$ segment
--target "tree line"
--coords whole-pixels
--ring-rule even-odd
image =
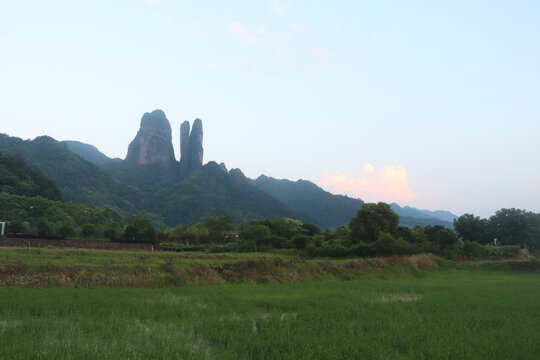
[[[321,230],[316,225],[289,218],[253,220],[239,223],[229,216],[211,216],[193,225],[182,225],[172,228],[158,229],[150,216],[128,214],[122,215],[110,208],[105,209],[36,197],[29,197],[0,193],[0,220],[9,220],[7,231],[16,233],[25,232],[47,235],[61,235],[68,238],[75,238],[153,242],[161,245],[163,249],[182,251],[236,251],[240,252],[281,251],[296,252],[311,256],[338,257],[402,255],[427,252],[450,257],[460,256],[489,258],[510,257],[523,247],[535,252],[540,246],[540,214],[517,209],[501,209],[488,219],[482,219],[470,214],[463,215],[454,221],[455,230],[439,226],[419,226],[412,228],[399,226],[399,217],[387,203],[365,203],[347,225],[339,226],[333,230]]]

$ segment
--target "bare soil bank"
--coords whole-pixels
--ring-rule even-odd
[[[0,238],[0,246],[5,247],[21,247],[44,248],[50,247],[63,248],[88,249],[107,250],[151,251],[151,244],[131,243],[113,243],[107,242],[85,241],[61,240],[30,239],[20,238]]]

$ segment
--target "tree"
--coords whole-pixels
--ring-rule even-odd
[[[222,243],[224,240],[224,232],[230,231],[234,229],[234,219],[229,216],[218,217],[216,216],[212,216],[205,219],[200,225],[200,227],[205,228],[208,232],[209,240],[216,243]]]
[[[62,224],[60,228],[58,230],[61,235],[65,237],[68,237],[72,235],[74,231],[71,225],[67,224]]]
[[[381,202],[377,203],[368,203],[363,205],[358,211],[356,216],[350,222],[349,226],[351,233],[351,239],[357,243],[361,241],[368,243],[374,243],[378,238],[380,232],[385,232],[393,236],[397,235],[399,221],[399,217],[391,208],[389,204]]]
[[[103,234],[107,239],[111,240],[111,241],[115,239],[117,235],[116,230],[112,228],[108,228],[110,229],[106,229]]]
[[[128,225],[125,229],[123,236],[124,238],[129,239],[135,240],[136,236],[138,235],[138,231],[137,230],[134,226],[130,225]]]
[[[95,225],[91,224],[85,224],[82,229],[82,233],[85,238],[92,237],[95,235],[96,229]]]
[[[282,218],[274,220],[271,224],[271,229],[273,233],[278,236],[284,237],[291,240],[294,236],[302,234],[306,234],[310,231],[308,229],[303,227],[303,223],[299,220],[288,218]]]
[[[454,220],[454,228],[458,235],[465,240],[475,241],[481,244],[487,244],[492,242],[492,237],[489,232],[487,220],[467,213]]]
[[[46,219],[40,219],[37,225],[37,233],[40,235],[46,235],[49,233],[50,229],[50,227]]]
[[[297,249],[305,249],[308,244],[312,241],[312,238],[311,237],[306,235],[301,234],[296,236],[292,239],[293,246]]]
[[[455,232],[453,230],[449,229],[443,229],[438,231],[435,235],[435,242],[440,245],[441,249],[447,249],[455,247],[459,244],[459,238]]]
[[[312,236],[320,234],[321,232],[320,230],[316,225],[308,223],[306,223],[301,225],[301,226],[307,233],[307,235]]]
[[[539,214],[534,213],[519,209],[511,208],[513,209],[502,209],[497,211],[494,215],[490,217],[488,226],[494,238],[496,238],[498,244],[511,245],[518,245],[523,248],[535,249],[539,247],[540,225]]]
[[[243,242],[261,247],[265,247],[271,244],[272,238],[272,233],[269,227],[264,225],[253,223],[248,223],[241,229],[239,235],[239,239]]]
[[[25,227],[23,223],[18,221],[13,221],[8,224],[7,231],[13,233],[22,233],[25,231]]]
[[[155,229],[151,224],[151,219],[148,217],[137,215],[129,215],[126,220],[128,225],[125,230],[124,237],[128,239],[133,239],[147,241],[155,241],[157,233]]]

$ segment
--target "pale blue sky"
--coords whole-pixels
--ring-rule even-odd
[[[242,169],[249,178],[264,174],[280,178],[312,180],[333,191],[373,200],[394,201],[419,207],[488,216],[501,207],[517,207],[540,212],[540,3],[536,1],[246,1],[33,1],[0,1],[0,131],[27,139],[46,134],[59,140],[72,139],[92,144],[111,157],[124,157],[144,112],[162,108],[171,122],[177,157],[180,122],[201,117],[205,133],[205,161],[215,160]]]

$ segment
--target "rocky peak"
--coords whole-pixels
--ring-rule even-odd
[[[153,164],[159,164],[171,169],[175,167],[176,162],[172,142],[172,135],[170,123],[162,110],[156,110],[150,113],[145,113],[142,118],[140,124],[140,129],[128,148],[128,153],[125,160],[130,163],[142,165]]]
[[[191,168],[194,169],[198,168],[202,166],[203,157],[203,153],[204,153],[202,144],[203,142],[203,130],[202,121],[198,118],[194,120],[192,130],[190,136],[189,143],[191,164]]]
[[[193,170],[202,167],[204,149],[202,145],[203,141],[203,130],[202,121],[199,119],[195,119],[190,133],[190,125],[188,121],[182,122],[180,129],[180,147],[181,151],[180,168],[182,176],[186,175]]]

